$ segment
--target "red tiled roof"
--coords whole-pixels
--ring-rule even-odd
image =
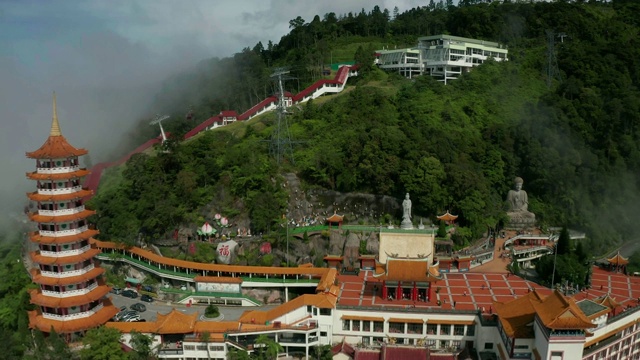
[[[237,112],[232,110],[224,110],[220,112],[220,116],[225,117],[233,117],[237,118]]]
[[[334,213],[334,214],[327,218],[326,220],[331,223],[338,223],[343,221],[344,215],[337,215],[337,213]]]
[[[195,127],[184,135],[184,139],[188,139],[193,136],[204,130],[208,127],[212,126],[214,123],[218,122],[222,122],[222,120],[220,116],[213,116]]]
[[[252,116],[264,107],[276,102],[278,100],[275,96],[271,96],[266,98],[246,111],[240,115],[238,116],[238,120],[245,120],[251,117]]]
[[[42,313],[38,310],[30,311],[28,312],[29,320],[29,327],[32,329],[38,329],[43,332],[50,332],[52,327],[54,328],[57,333],[71,333],[86,330],[97,327],[104,324],[116,315],[119,310],[113,306],[109,300],[104,300],[104,307],[90,317],[64,321],[48,319],[43,317]]]

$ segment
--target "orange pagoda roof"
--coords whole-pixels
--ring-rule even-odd
[[[621,256],[619,250],[618,252],[614,257],[607,259],[608,262],[613,265],[626,265],[629,263],[628,258],[625,258]]]
[[[334,223],[338,223],[343,222],[344,215],[337,215],[337,214],[335,211],[334,214],[327,218],[327,222]]]
[[[167,314],[162,314],[158,313],[156,323],[157,327],[154,333],[161,334],[168,334],[191,333],[193,331],[198,315],[197,313],[189,314],[185,314],[179,311],[174,308],[172,311]]]
[[[44,244],[63,244],[75,242],[93,237],[100,233],[99,231],[94,229],[89,229],[81,233],[73,235],[57,237],[45,236],[41,236],[38,231],[30,233],[30,240],[37,243]]]
[[[30,292],[30,302],[36,305],[54,308],[66,308],[90,303],[99,299],[109,293],[110,287],[106,285],[100,285],[86,294],[75,296],[60,298],[42,294],[41,289],[32,289]]]
[[[87,197],[94,193],[90,190],[85,188],[76,192],[65,194],[39,194],[37,191],[33,192],[27,193],[28,198],[33,201],[41,202],[46,201],[57,201],[70,200]]]
[[[554,292],[545,298],[542,302],[533,304],[535,311],[542,322],[548,329],[584,329],[596,327],[584,314],[576,304],[574,300],[563,296],[557,289]]]
[[[565,297],[557,290],[545,298],[542,298],[538,292],[535,290],[526,295],[505,303],[499,302],[494,302],[493,306],[505,331],[508,336],[518,338],[534,338],[533,323],[536,315],[545,327],[552,329],[571,330],[584,329],[596,327],[585,315],[574,301]]]
[[[85,208],[82,212],[66,215],[53,216],[49,215],[39,215],[37,212],[31,213],[29,215],[30,220],[35,222],[42,223],[55,223],[66,222],[83,219],[95,214],[95,210],[89,210]]]
[[[598,304],[605,306],[612,310],[621,305],[622,304],[618,302],[613,298],[611,297],[609,293],[607,293],[607,294],[592,300]]]
[[[101,252],[100,250],[95,248],[89,248],[86,252],[76,255],[67,256],[61,257],[55,257],[42,255],[39,251],[31,252],[30,254],[31,258],[35,263],[47,265],[56,265],[71,264],[80,263],[92,258]]]
[[[437,265],[429,265],[428,258],[413,258],[412,259],[387,257],[387,264],[377,264],[373,276],[378,279],[390,281],[426,282],[433,282],[441,279],[440,273]]]
[[[34,180],[57,180],[79,178],[83,177],[91,173],[85,168],[84,168],[71,172],[50,174],[46,173],[30,172],[26,173],[27,178]]]
[[[35,151],[26,153],[26,157],[37,159],[45,159],[64,158],[84,155],[88,153],[86,149],[78,149],[69,144],[62,134],[60,128],[57,115],[57,109],[55,93],[53,94],[53,118],[49,137],[39,149]]]
[[[258,311],[260,310],[247,311],[241,315],[239,321],[243,323],[254,324],[264,324],[268,321],[272,321],[277,318],[282,316],[304,306],[312,305],[319,308],[330,309],[335,308],[337,297],[332,294],[304,294],[292,300],[267,311]]]
[[[104,324],[116,315],[119,310],[114,306],[109,299],[103,300],[104,307],[91,316],[85,318],[63,321],[44,318],[40,310],[28,311],[29,321],[29,327],[32,329],[38,329],[43,332],[50,332],[52,326],[56,331],[58,333],[71,333],[86,330],[97,327]]]
[[[93,267],[95,268],[84,274],[80,275],[60,278],[47,276],[42,275],[41,271],[36,269],[32,269],[31,272],[32,281],[37,284],[56,286],[75,284],[91,279],[96,278],[103,274],[106,271],[100,267]]]
[[[457,219],[458,217],[459,216],[450,214],[448,210],[447,211],[445,214],[438,216],[437,215],[437,219],[444,221],[453,221]]]

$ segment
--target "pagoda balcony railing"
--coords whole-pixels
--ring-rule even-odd
[[[58,174],[74,172],[80,170],[80,165],[75,165],[77,166],[58,167],[46,168],[37,168],[37,173],[42,174]]]
[[[70,187],[55,189],[44,189],[40,188],[37,190],[38,194],[45,195],[46,195],[69,194],[80,191],[81,191],[83,186],[80,185],[76,186]]]
[[[101,303],[96,306],[88,311],[71,314],[66,315],[62,315],[47,313],[42,313],[43,317],[47,319],[62,321],[66,321],[90,317],[96,313],[105,306]]]
[[[65,257],[70,256],[79,255],[87,251],[91,248],[90,244],[78,249],[66,250],[56,252],[54,251],[46,251],[40,250],[40,254],[44,256],[60,258],[61,257]]]
[[[92,264],[82,269],[69,271],[60,272],[42,271],[41,272],[42,276],[57,278],[64,278],[74,276],[82,275],[94,269],[94,264]]]
[[[38,210],[39,215],[51,216],[55,216],[66,215],[75,214],[84,211],[85,209],[84,205],[79,206],[74,208],[53,210]]]
[[[42,290],[42,294],[47,296],[59,298],[64,298],[76,296],[81,295],[86,295],[98,286],[97,282],[93,283],[93,284],[86,288],[68,291],[61,292],[45,290]]]
[[[72,229],[53,231],[39,230],[39,234],[42,236],[55,237],[61,237],[80,234],[83,232],[87,231],[89,229],[88,225],[84,225],[84,226],[74,229]]]

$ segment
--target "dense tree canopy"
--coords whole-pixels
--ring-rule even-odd
[[[461,215],[460,222],[476,237],[488,227],[499,227],[505,220],[503,199],[514,176],[522,176],[530,196],[530,210],[536,213],[542,225],[565,224],[588,232],[597,242],[617,242],[635,235],[631,217],[640,204],[637,175],[640,171],[640,115],[638,27],[635,18],[640,6],[634,2],[479,2],[469,0],[455,6],[439,0],[403,13],[377,8],[367,12],[318,16],[309,22],[299,17],[290,21],[291,31],[277,43],[259,44],[230,58],[206,60],[191,72],[169,80],[158,98],[168,111],[183,112],[184,104],[193,103],[197,121],[225,109],[244,110],[272,91],[266,76],[273,65],[289,65],[299,84],[285,84],[292,92],[320,77],[321,69],[327,62],[367,58],[367,49],[415,44],[416,37],[444,33],[496,41],[509,47],[509,63],[487,63],[446,86],[426,77],[409,81],[371,69],[351,92],[321,106],[309,102],[294,111],[291,133],[307,145],[295,148],[295,170],[309,185],[342,191],[360,191],[398,196],[410,190],[418,215],[431,216],[448,209]],[[214,131],[157,156],[139,155],[131,159],[123,173],[126,182],[102,191],[96,203],[102,215],[97,222],[106,237],[132,240],[140,233],[154,236],[198,217],[195,209],[212,198],[212,188],[239,200],[251,214],[253,230],[268,231],[276,226],[287,196],[281,190],[278,166],[267,156],[267,144],[273,122],[268,117],[247,127],[240,136],[232,131]],[[547,30],[567,34],[554,43],[558,67],[555,78],[548,78]],[[171,124],[178,133],[195,125],[194,121]],[[228,201],[229,209],[239,203]]]

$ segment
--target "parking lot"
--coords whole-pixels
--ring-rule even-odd
[[[186,314],[198,313],[203,316],[206,307],[202,305],[194,305],[189,307],[182,304],[176,304],[164,301],[155,301],[151,303],[141,301],[140,297],[133,299],[111,293],[108,296],[116,307],[126,306],[128,310],[130,306],[136,303],[143,303],[146,307],[146,311],[139,314],[141,318],[147,321],[155,321],[158,313],[166,314],[174,308]],[[267,310],[276,306],[274,305],[268,305],[260,307],[241,307],[219,306],[218,307],[225,320],[236,320],[240,318],[241,314],[248,310]]]

